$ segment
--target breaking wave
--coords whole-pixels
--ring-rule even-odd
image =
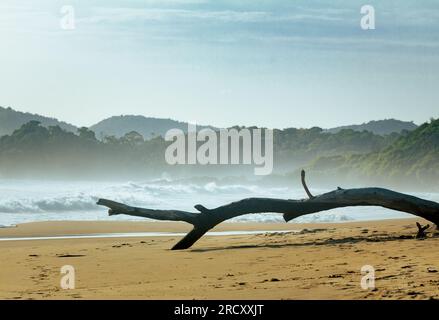
[[[267,197],[289,199],[299,199],[304,197],[303,190],[284,187],[267,187],[259,185],[245,184],[233,184],[223,185],[211,180],[204,183],[188,183],[166,180],[139,182],[112,183],[106,182],[66,182],[34,181],[10,181],[0,180],[0,188],[2,196],[0,200],[0,225],[8,225],[31,221],[56,220],[135,220],[139,218],[122,215],[109,217],[105,208],[96,205],[97,198],[106,198],[136,206],[167,209],[176,209],[194,211],[193,206],[199,203],[209,208],[213,208],[227,203],[249,197]],[[366,220],[407,217],[407,214],[397,212],[377,207],[362,207],[358,208],[342,208],[304,216],[295,219],[291,222],[339,222],[357,220]],[[264,214],[250,214],[234,218],[229,221],[238,222],[284,222],[282,214],[266,213]],[[438,201],[439,194],[422,194],[423,197]],[[313,190],[318,194],[326,190]]]
[[[79,195],[77,196],[66,196],[51,198],[40,199],[30,198],[20,198],[13,200],[4,199],[0,201],[0,212],[7,213],[20,213],[27,212],[31,213],[48,212],[82,211],[87,210],[92,210],[96,209],[96,198],[84,195]]]

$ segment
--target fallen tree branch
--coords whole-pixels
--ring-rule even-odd
[[[110,215],[123,214],[159,220],[182,221],[192,224],[194,228],[171,249],[175,250],[189,248],[210,229],[224,221],[241,215],[255,213],[282,213],[285,221],[289,221],[300,216],[341,207],[356,206],[378,206],[408,213],[421,217],[439,226],[439,203],[422,199],[409,195],[382,188],[339,189],[316,196],[312,196],[305,184],[305,171],[302,175],[302,182],[309,199],[297,200],[290,200],[267,198],[248,198],[212,209],[208,209],[201,205],[194,206],[200,212],[191,212],[175,210],[157,210],[133,207],[106,199],[100,199],[96,204],[108,207]]]

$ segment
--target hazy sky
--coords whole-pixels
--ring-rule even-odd
[[[375,1],[337,0],[328,1],[294,0],[285,1],[227,0],[0,0],[0,105],[59,118],[77,125],[90,125],[108,116],[124,114],[138,114],[192,121],[219,126],[242,125],[262,125],[270,127],[329,127],[391,117],[420,123],[439,115],[439,2],[435,0],[397,0]],[[360,26],[360,8],[367,3],[376,9],[376,30],[362,30]],[[60,29],[61,9],[63,5],[74,5],[76,30]]]

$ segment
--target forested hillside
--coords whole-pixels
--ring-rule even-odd
[[[182,165],[172,166],[165,162],[165,151],[171,142],[165,140],[160,136],[146,139],[138,132],[132,131],[120,137],[106,136],[98,140],[94,132],[86,128],[79,128],[76,133],[67,131],[58,126],[43,127],[38,121],[30,121],[11,134],[0,138],[0,177],[25,177],[100,178],[98,177],[127,179],[156,178],[166,173],[176,177],[213,176],[252,177],[254,165]],[[366,131],[362,132],[346,129],[334,134],[328,133],[320,128],[274,130],[274,167],[272,180],[281,177],[279,181],[289,181],[291,173],[297,176],[297,171],[303,168],[307,168],[316,181],[356,181],[363,185],[369,183],[412,183],[418,185],[436,184],[439,179],[439,119],[422,125],[413,131],[383,136]]]
[[[35,114],[28,113],[17,111],[11,108],[4,108],[0,106],[0,136],[11,134],[15,130],[19,128],[24,124],[30,121],[36,121],[40,122],[44,127],[53,126],[57,125],[66,130],[72,132],[76,132],[77,128],[74,126],[65,122],[60,121],[54,118],[51,118]]]
[[[319,157],[313,161],[310,167],[318,175],[328,175],[336,177],[350,177],[365,181],[375,181],[395,184],[400,183],[418,185],[427,185],[436,184],[439,179],[439,119],[432,119],[429,123],[425,123],[413,131],[407,133],[397,138],[394,142],[380,150],[361,155],[344,155],[342,154],[329,157]]]

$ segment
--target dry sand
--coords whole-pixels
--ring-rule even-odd
[[[409,239],[416,233],[415,220],[407,219],[334,224],[222,224],[213,231],[234,230],[294,230],[308,228],[307,232],[298,233],[221,236],[217,237],[205,236],[189,250],[179,251],[168,250],[180,237],[160,237],[12,241],[0,241],[0,298],[7,299],[358,299],[439,299],[439,236],[430,234],[426,240]],[[23,224],[14,228],[0,229],[0,238],[98,233],[144,232],[149,231],[179,232],[190,230],[188,225],[176,223],[126,222],[46,222]],[[63,265],[73,265],[76,275],[76,288],[72,290],[60,289],[61,269]],[[375,290],[361,288],[360,281],[363,276],[360,270],[365,264],[375,267]]]

